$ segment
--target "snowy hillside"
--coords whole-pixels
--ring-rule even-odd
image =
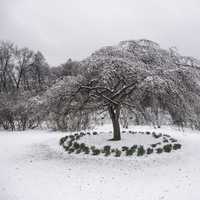
[[[111,157],[107,158],[91,156],[91,155],[80,157],[73,155],[68,155],[58,144],[60,138],[68,133],[63,133],[47,131],[34,131],[18,132],[14,133],[10,132],[1,132],[0,137],[0,200],[42,200],[46,199],[51,200],[60,200],[64,199],[75,200],[109,200],[113,199],[140,200],[169,200],[174,199],[189,200],[196,200],[200,199],[199,187],[200,183],[200,133],[196,131],[192,131],[188,129],[181,131],[176,128],[165,127],[161,129],[155,129],[148,127],[138,127],[133,130],[144,131],[152,129],[172,136],[178,139],[183,146],[181,150],[169,154],[153,155],[147,157],[115,158]],[[111,130],[111,126],[100,127],[96,130]]]

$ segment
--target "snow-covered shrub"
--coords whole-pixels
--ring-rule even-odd
[[[173,150],[177,150],[181,148],[181,144],[176,143],[174,144],[173,145]]]
[[[159,136],[159,137],[162,142],[158,142],[145,147],[142,145],[135,145],[137,144],[127,147],[129,146],[123,146],[120,148],[112,148],[112,145],[107,145],[100,148],[98,148],[94,145],[90,146],[85,143],[84,143],[79,142],[80,138],[86,136],[93,137],[98,135],[98,132],[95,131],[95,134],[89,134],[82,132],[69,135],[61,138],[60,141],[60,145],[62,145],[66,151],[71,154],[72,153],[78,154],[82,153],[87,154],[98,155],[103,154],[104,156],[108,156],[113,155],[111,156],[119,157],[122,155],[130,156],[135,155],[139,156],[148,155],[155,153],[159,154],[163,152],[170,152],[173,150],[177,150],[181,148],[181,144],[177,143],[172,143],[174,144],[168,143],[172,140],[174,141],[178,141],[170,136],[167,136],[160,133],[161,134],[155,134],[157,133],[152,134],[152,137],[156,140],[158,139],[153,136]],[[143,135],[147,132],[139,132],[136,134],[141,134]],[[126,132],[130,134],[133,132]],[[161,145],[164,144],[162,148]],[[149,135],[151,134],[146,134]]]
[[[128,148],[126,151],[126,156],[132,156],[135,152],[135,150],[131,148]]]
[[[102,152],[102,154],[103,152],[105,156],[107,156],[111,154],[111,146],[107,145],[103,147]]]
[[[137,156],[143,156],[145,154],[145,150],[143,146],[141,144],[137,149]]]
[[[163,150],[162,148],[157,148],[156,151],[156,153],[160,154],[161,152],[162,154]]]
[[[122,152],[120,150],[116,149],[115,153],[115,157],[120,157]]]
[[[147,148],[146,153],[148,154],[152,154],[154,150],[152,149],[154,148]]]
[[[168,153],[172,151],[172,145],[170,144],[166,144],[168,145],[164,145],[163,148],[164,152],[167,152]]]
[[[95,148],[93,149],[92,150],[92,155],[99,155],[101,153],[100,149]]]

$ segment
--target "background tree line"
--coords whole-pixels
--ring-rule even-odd
[[[50,68],[43,55],[40,51],[35,52],[27,48],[20,48],[13,43],[5,41],[0,41],[0,124],[4,129],[19,130],[24,130],[27,128],[34,128],[40,125],[44,119],[41,115],[36,108],[35,103],[31,102],[34,97],[40,96],[58,80],[64,79],[63,77],[77,74],[78,72],[77,62],[74,62],[70,59],[65,63],[57,67],[51,67]]]

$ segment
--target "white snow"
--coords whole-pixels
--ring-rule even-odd
[[[200,132],[187,129],[181,131],[176,128],[164,127],[161,129],[155,129],[145,126],[139,126],[134,128],[134,130],[145,131],[149,129],[171,135],[180,141],[183,147],[180,151],[176,151],[170,154],[164,153],[160,155],[153,155],[146,157],[132,157],[128,159],[122,158],[107,158],[90,156],[84,157],[78,157],[74,155],[68,155],[58,144],[59,138],[68,133],[63,133],[47,131],[29,131],[16,133],[1,131],[0,134],[0,200],[61,200],[65,199],[70,200],[110,200],[114,199],[127,200],[170,200],[174,199],[189,200],[200,200],[200,194],[199,190],[200,182]],[[107,130],[111,130],[111,126],[105,126],[96,129],[100,131]]]

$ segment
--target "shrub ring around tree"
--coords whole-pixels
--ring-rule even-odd
[[[87,135],[90,137],[98,135],[98,132],[94,131],[95,132],[82,132],[69,135],[66,136],[61,138],[59,142],[62,147],[70,154],[81,154],[79,153],[89,154],[95,156],[99,155],[119,157],[123,155],[128,156],[140,156],[149,155],[154,153],[158,154],[165,153],[170,153],[176,150],[177,150],[181,149],[182,145],[178,143],[178,141],[170,136],[170,135],[159,133],[152,132],[148,131],[144,132],[139,131],[141,132],[130,131],[126,132],[125,131],[122,133],[133,134],[151,135],[156,141],[158,138],[162,139],[162,143],[158,142],[151,144],[145,148],[143,145],[138,145],[134,144],[130,147],[126,146],[122,146],[121,148],[112,148],[112,146],[108,145],[103,146],[102,148],[98,148],[94,145],[90,146],[82,142],[79,142],[80,138],[85,136]]]

